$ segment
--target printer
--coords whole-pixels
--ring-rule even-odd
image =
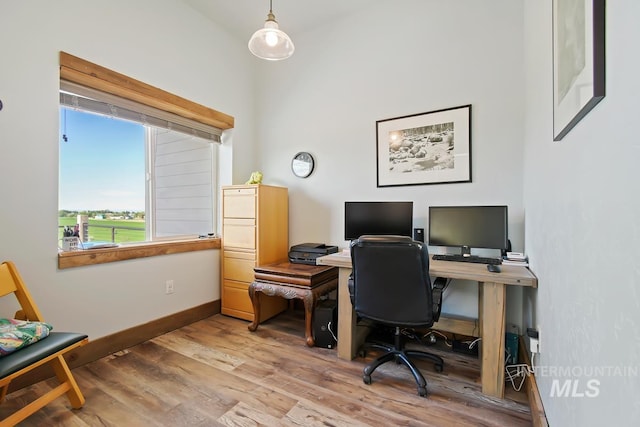
[[[288,255],[290,263],[298,263],[303,264],[316,265],[316,258],[333,253],[338,252],[338,246],[330,246],[320,243],[303,243],[291,247]]]

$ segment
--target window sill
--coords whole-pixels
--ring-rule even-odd
[[[205,239],[197,239],[178,241],[150,242],[135,244],[130,244],[113,248],[93,249],[78,251],[60,252],[58,255],[58,268],[63,269],[133,259],[188,252],[221,248],[221,238],[207,238]]]

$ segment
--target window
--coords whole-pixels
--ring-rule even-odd
[[[60,160],[60,210],[68,198],[67,190],[80,191],[72,186],[83,182],[91,195],[92,181],[88,178],[93,172],[121,187],[119,206],[69,206],[67,210],[92,211],[94,218],[114,217],[125,220],[137,220],[144,231],[142,236],[119,239],[117,229],[114,236],[101,236],[98,240],[121,241],[153,241],[166,239],[174,241],[215,231],[217,185],[216,180],[217,146],[222,132],[233,127],[234,118],[71,55],[60,52],[61,151]],[[69,153],[76,137],[83,134],[89,140],[82,160],[76,155]],[[109,133],[119,134],[107,142],[98,127],[109,126]],[[174,249],[162,249],[162,253],[182,252],[193,246],[181,244]],[[95,161],[93,168],[75,163],[81,162]],[[132,254],[123,259],[149,255]],[[68,126],[73,119],[74,125],[73,132]],[[63,176],[70,171],[74,179]],[[131,193],[133,198],[127,201],[126,193]],[[67,262],[70,266],[81,265],[76,262]],[[106,203],[108,199],[102,196],[101,201]],[[107,173],[100,171],[106,165]],[[65,128],[72,133],[67,136]]]
[[[147,196],[149,217],[147,221],[151,240],[187,235],[204,235],[215,231],[215,210],[216,178],[215,169],[217,154],[217,145],[200,138],[173,131],[147,127],[147,142],[149,162],[149,168],[147,172],[149,189]]]
[[[87,216],[88,229],[85,235],[87,240],[123,243],[196,236],[214,232],[215,216],[216,163],[217,145],[201,137],[119,118],[117,109],[113,109],[110,116],[84,109],[78,104],[86,104],[87,99],[79,103],[77,95],[61,93],[61,121],[59,207],[61,214],[59,221],[60,232],[67,226],[75,226],[78,214]]]

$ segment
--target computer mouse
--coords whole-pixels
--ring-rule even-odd
[[[500,273],[501,271],[501,269],[499,265],[487,264],[487,270],[490,272],[496,273]]]

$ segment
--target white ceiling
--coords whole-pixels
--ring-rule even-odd
[[[318,26],[324,22],[336,19],[341,16],[353,13],[371,4],[372,0],[273,0],[273,12],[280,27],[284,31],[295,41],[295,35]],[[255,31],[263,27],[269,11],[269,0],[181,0],[204,15],[209,19],[222,27],[239,39],[248,40]]]

